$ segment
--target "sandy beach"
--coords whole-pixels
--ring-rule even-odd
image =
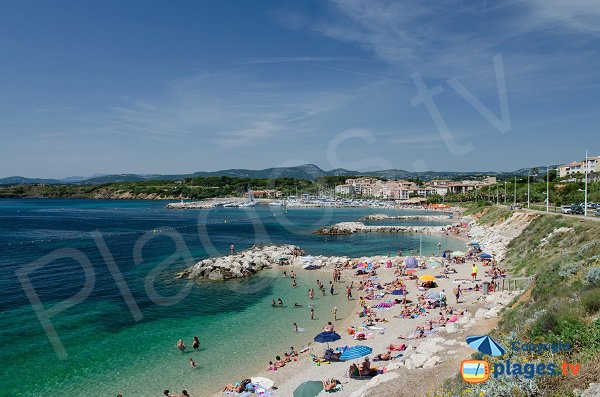
[[[457,375],[460,361],[470,357],[473,351],[465,342],[466,336],[486,333],[495,326],[499,311],[513,300],[522,291],[496,291],[484,296],[481,288],[475,290],[474,286],[493,279],[485,273],[492,266],[487,266],[478,258],[467,259],[464,263],[448,263],[449,268],[454,269],[456,273],[445,274],[446,267],[429,265],[423,269],[416,269],[416,276],[430,275],[435,277],[436,288],[423,289],[416,280],[398,275],[398,269],[403,266],[407,257],[391,256],[353,258],[352,263],[369,262],[378,265],[375,270],[378,284],[385,285],[399,278],[404,282],[408,291],[407,299],[416,304],[419,295],[444,291],[447,297],[447,307],[454,310],[451,314],[445,311],[441,316],[440,308],[430,308],[416,318],[399,318],[404,308],[403,304],[395,304],[388,308],[371,308],[382,302],[394,302],[394,298],[403,298],[388,293],[378,299],[368,300],[366,305],[375,313],[371,316],[378,319],[372,327],[365,327],[365,317],[359,317],[360,308],[359,299],[368,293],[357,288],[360,282],[364,282],[373,275],[356,275],[356,269],[343,269],[341,281],[335,285],[338,294],[346,294],[346,287],[353,283],[351,304],[356,305],[351,316],[334,321],[335,330],[342,338],[330,344],[331,348],[361,345],[374,349],[369,356],[373,367],[384,369],[382,374],[369,379],[351,379],[348,374],[349,364],[362,362],[363,358],[345,362],[315,362],[312,355],[322,357],[327,344],[313,342],[309,343],[306,350],[293,361],[274,371],[267,369],[268,362],[256,364],[261,369],[254,374],[238,374],[239,378],[232,377],[233,384],[251,376],[265,377],[274,381],[276,387],[269,391],[273,396],[292,396],[295,389],[306,380],[338,379],[341,383],[341,389],[334,394],[340,396],[423,396],[448,378]],[[482,248],[485,253],[488,246],[497,253],[497,258],[501,259],[505,245],[520,233],[527,223],[520,214],[516,214],[501,225],[490,228],[475,227],[458,228],[452,235],[467,241],[471,238],[479,239]],[[406,344],[406,350],[390,352],[394,358],[388,361],[372,362],[376,355],[386,353],[390,344]],[[434,331],[428,331],[425,338],[405,338],[414,334],[417,326],[426,326],[432,320]],[[324,283],[327,287],[331,279],[332,267],[316,270],[324,273]],[[435,372],[435,380],[422,384],[422,374],[431,373],[433,367]],[[442,326],[436,323],[442,317],[449,318],[457,315],[456,321]],[[472,266],[475,262],[479,268],[476,281],[471,280]],[[463,293],[457,302],[453,292],[459,284]],[[366,340],[355,340],[353,336],[362,332],[367,336]],[[420,257],[419,262],[425,262],[442,258]],[[474,219],[462,219],[463,223],[474,225]],[[284,353],[273,351],[273,362],[277,355],[283,357]],[[349,326],[357,330],[354,335],[350,335]],[[306,270],[296,269],[300,278]],[[228,391],[217,395],[236,395]],[[321,320],[323,328],[327,325],[327,321]],[[465,252],[469,248],[465,242]],[[382,291],[375,289],[375,294]],[[498,234],[505,236],[499,239]]]

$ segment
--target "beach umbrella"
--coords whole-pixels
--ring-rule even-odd
[[[465,256],[465,253],[461,251],[455,251],[451,253],[451,256],[454,257],[460,257]]]
[[[435,277],[431,275],[423,275],[418,278],[422,281],[435,281]]]
[[[321,333],[317,335],[314,339],[315,342],[323,343],[327,343],[329,349],[329,342],[333,342],[338,340],[341,339],[341,336],[335,332],[321,332]]]
[[[299,387],[295,389],[293,393],[293,397],[316,397],[323,389],[323,385],[321,381],[309,381],[302,383]]]
[[[493,255],[487,253],[483,253],[479,255],[480,258],[487,259],[492,259],[493,257]]]
[[[501,356],[505,353],[505,349],[498,343],[489,336],[472,336],[465,338],[468,345],[473,348],[484,354],[495,356]]]
[[[474,246],[479,245],[480,245],[479,242],[475,241],[471,241],[468,245]]]
[[[252,384],[255,384],[265,389],[266,390],[271,389],[274,385],[274,381],[270,379],[262,377],[255,377],[250,379]]]
[[[441,266],[441,264],[437,261],[433,260],[429,260],[428,262],[427,260],[427,266],[431,268],[436,268]]]
[[[405,261],[406,268],[417,268],[418,266],[418,260],[414,257],[408,257]]]
[[[362,345],[359,345],[347,348],[340,356],[340,361],[346,361],[355,359],[371,354],[373,350],[372,348]]]

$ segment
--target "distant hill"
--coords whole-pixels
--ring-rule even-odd
[[[367,172],[362,172],[343,169],[337,169],[326,171],[313,164],[307,164],[293,167],[276,167],[259,170],[241,169],[231,169],[208,172],[199,172],[188,174],[167,175],[155,174],[122,174],[104,175],[100,174],[89,177],[70,177],[62,179],[27,178],[18,176],[0,178],[0,185],[31,184],[67,184],[94,185],[121,182],[135,182],[153,180],[178,180],[186,178],[216,176],[225,176],[263,179],[268,178],[283,177],[307,180],[314,180],[319,177],[328,176],[370,176],[388,179],[396,179],[419,178],[423,180],[428,180],[436,178],[470,178],[478,176],[495,176],[499,177],[516,176],[526,176],[530,170],[525,168],[509,172],[480,171],[468,172],[438,171],[414,172],[396,169]],[[533,167],[538,168],[540,176],[545,173],[546,166]],[[556,164],[550,168],[556,168]]]

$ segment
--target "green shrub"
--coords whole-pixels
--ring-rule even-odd
[[[593,314],[600,311],[600,288],[596,288],[591,290],[587,291],[582,294],[581,301],[582,305],[589,314]]]
[[[586,276],[586,281],[590,284],[594,286],[600,286],[600,267],[596,265],[596,267],[591,268],[588,272]]]

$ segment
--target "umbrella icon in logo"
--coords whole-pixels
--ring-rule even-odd
[[[501,356],[505,353],[505,349],[497,342],[488,336],[471,336],[466,338],[467,344],[471,347],[478,350],[479,352],[493,356]]]

